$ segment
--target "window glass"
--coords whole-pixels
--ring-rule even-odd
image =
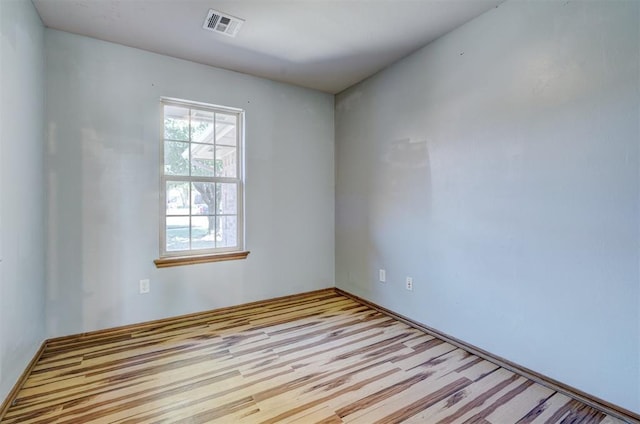
[[[243,185],[241,167],[241,111],[180,101],[176,102],[163,100],[163,155],[162,178],[163,190],[161,234],[161,256],[168,256],[240,251],[242,247],[242,191]]]

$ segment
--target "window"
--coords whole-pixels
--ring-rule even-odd
[[[163,98],[162,102],[163,116],[163,163],[161,179],[161,239],[160,260],[156,261],[157,266],[168,263],[161,258],[216,256],[231,259],[240,259],[234,255],[223,255],[243,250],[243,193],[242,144],[243,114],[241,110]]]

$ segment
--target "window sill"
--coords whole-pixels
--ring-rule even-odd
[[[212,262],[246,259],[250,252],[248,251],[237,252],[214,254],[194,256],[185,256],[167,257],[154,260],[156,267],[159,268],[179,266]]]

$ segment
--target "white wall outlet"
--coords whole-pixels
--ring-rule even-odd
[[[410,291],[414,290],[413,289],[413,281],[412,277],[406,277],[406,289]]]
[[[141,294],[145,294],[150,292],[150,280],[148,279],[141,279],[139,283],[139,293]]]
[[[379,281],[382,282],[386,282],[386,271],[383,269],[379,269]]]

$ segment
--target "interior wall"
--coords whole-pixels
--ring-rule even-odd
[[[329,287],[334,285],[334,155],[333,96],[310,90],[210,67],[76,35],[47,29],[45,34],[46,58],[46,173],[48,181],[47,312],[48,336],[59,336],[183,314]],[[246,187],[246,248],[252,252],[246,260],[222,262],[157,269],[153,263],[159,254],[161,96],[172,97],[245,109],[246,113]],[[139,279],[150,278],[151,293],[138,295]]]
[[[43,137],[44,83],[43,26],[31,2],[26,0],[0,0],[0,253],[0,402],[7,395],[44,339],[45,330],[44,303],[44,208]]]
[[[336,97],[336,282],[337,286],[498,355],[621,406],[640,412],[639,385],[639,175],[638,146],[640,139],[640,3],[636,1],[508,1]],[[378,282],[379,268],[386,269],[387,283]],[[404,288],[407,275],[413,277],[414,290]]]

